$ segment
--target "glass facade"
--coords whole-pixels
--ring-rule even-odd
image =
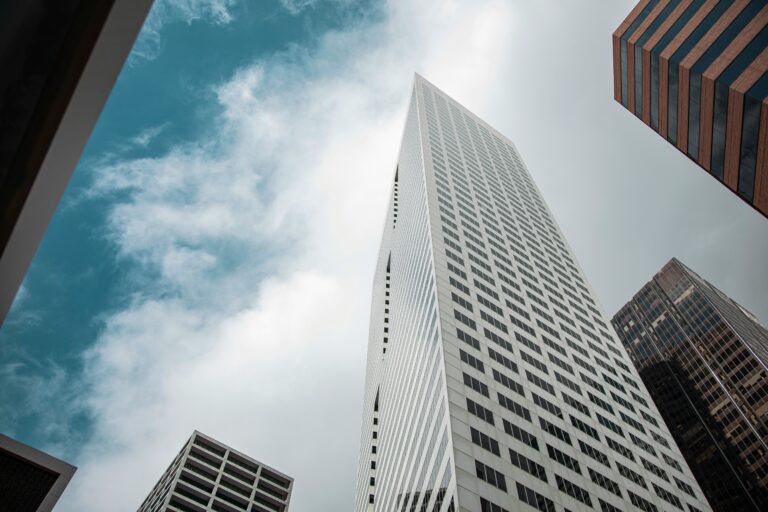
[[[768,144],[768,111],[768,68],[765,57],[768,46],[768,6],[764,0],[747,0],[739,2],[693,0],[689,1],[670,0],[662,4],[647,0],[643,0],[613,34],[614,56],[614,98],[740,197],[764,214],[768,216],[768,156],[760,150]],[[650,98],[649,105],[644,104],[644,98]]]
[[[767,510],[768,503],[768,331],[741,307],[674,258],[613,318],[614,325],[677,443],[712,506],[717,510]]]
[[[559,512],[592,506],[610,510],[632,510],[638,502],[663,511],[673,498],[692,510],[711,510],[682,458],[670,434],[600,307],[514,146],[498,132],[417,75],[402,143],[374,281],[359,469],[355,503],[355,511],[513,511],[529,506]],[[678,495],[684,487],[692,494]]]

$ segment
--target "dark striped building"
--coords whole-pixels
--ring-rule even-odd
[[[766,216],[768,210],[768,0],[641,0],[613,34],[614,98],[722,183]]]

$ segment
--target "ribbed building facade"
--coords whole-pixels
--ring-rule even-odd
[[[195,431],[161,477],[139,508],[137,512],[287,512],[293,484],[292,478],[199,432]]]
[[[641,0],[613,34],[614,98],[728,188],[763,214],[768,216],[768,57],[768,3],[764,0]]]
[[[768,511],[768,331],[747,311],[674,258],[616,314],[612,322],[706,496],[715,510],[732,511]]]
[[[355,500],[355,512],[393,511],[446,512],[499,512],[535,509],[545,512],[587,510],[698,511],[711,510],[638,375],[594,297],[572,253],[511,141],[417,75],[396,167],[374,281],[359,469]]]

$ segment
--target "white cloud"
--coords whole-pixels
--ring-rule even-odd
[[[77,461],[80,469],[62,501],[62,510],[102,510],[135,508],[193,429],[199,429],[298,478],[292,509],[341,510],[352,505],[372,274],[414,70],[449,79],[457,92],[471,90],[494,76],[496,62],[503,58],[504,26],[497,20],[510,18],[506,2],[431,2],[415,10],[409,1],[387,3],[384,21],[325,34],[315,47],[291,49],[237,70],[228,81],[213,86],[220,113],[208,120],[212,129],[199,140],[172,147],[162,157],[111,161],[100,168],[92,193],[122,197],[109,213],[110,236],[122,257],[141,263],[134,303],[109,317],[105,331],[87,357],[87,377],[92,390],[86,401],[95,419],[95,433]]]
[[[163,27],[171,23],[180,22],[188,24],[201,21],[219,25],[226,25],[234,19],[233,9],[239,0],[156,0],[153,5],[128,60],[129,65],[136,65],[143,61],[152,60],[158,56],[162,48],[162,39],[161,34]]]
[[[146,128],[142,130],[136,135],[130,139],[131,146],[145,148],[151,143],[168,127],[168,123],[163,123],[159,125]]]
[[[675,250],[705,258],[719,246],[737,245],[749,248],[728,257],[766,259],[765,228],[721,229],[745,213],[719,197],[719,188],[695,180],[708,179],[611,101],[610,34],[631,6],[618,4],[598,13],[577,3],[564,12],[531,2],[393,0],[385,4],[382,21],[328,33],[312,48],[295,47],[234,71],[230,80],[213,85],[216,116],[205,119],[211,130],[197,141],[171,147],[162,157],[110,162],[100,169],[93,194],[115,194],[120,200],[109,213],[110,235],[121,257],[140,263],[131,306],[108,317],[105,331],[87,357],[88,405],[95,418],[95,433],[76,462],[81,468],[62,499],[61,511],[129,510],[137,506],[195,427],[297,478],[292,509],[340,511],[351,507],[355,475],[371,278],[414,71],[418,71],[514,139],[587,269],[602,269],[597,289],[610,292],[613,301],[629,297]],[[224,24],[230,18],[203,10],[211,20]],[[731,269],[751,267],[730,262]],[[670,195],[658,193],[660,182]],[[618,200],[633,206],[617,208]]]
[[[280,2],[286,10],[295,15],[299,13],[306,8],[312,6],[320,0],[280,0]]]
[[[84,390],[70,384],[73,380],[64,367],[50,360],[31,361],[27,358],[20,358],[12,362],[0,364],[0,379],[7,384],[0,391],[0,400],[9,407],[4,408],[4,425],[13,425],[26,417],[37,417],[36,433],[48,439],[47,450],[57,453],[62,452],[71,443],[80,441],[82,437],[72,430],[70,423],[62,420],[56,409],[48,405],[62,400],[71,402],[69,413],[73,416],[82,411],[76,401],[76,396]],[[4,431],[4,434],[14,437],[29,434],[25,432]]]

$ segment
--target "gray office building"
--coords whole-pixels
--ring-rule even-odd
[[[674,257],[613,317],[613,323],[679,447],[713,508],[726,511],[768,511],[768,332],[753,315]]]
[[[417,74],[392,184],[392,190],[374,279],[360,455],[355,502],[355,512],[394,511],[446,512],[565,511],[587,510],[696,511],[711,510],[637,372],[598,303],[563,236],[512,143]]]
[[[50,512],[56,504],[75,472],[75,467],[50,455],[4,435],[0,434],[0,511],[17,512]]]
[[[287,512],[294,479],[199,432],[195,431],[139,508],[137,512]]]

